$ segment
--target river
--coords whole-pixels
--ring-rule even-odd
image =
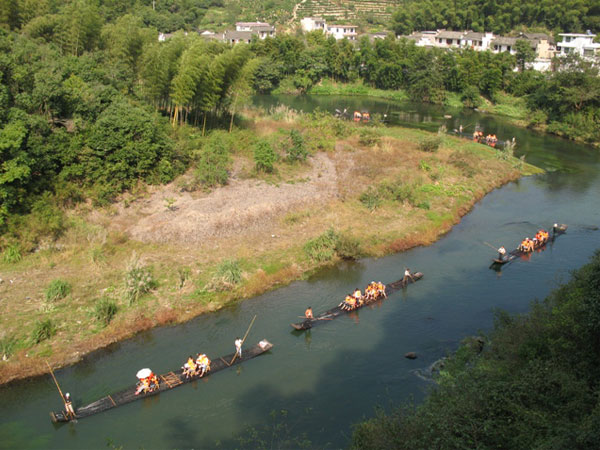
[[[267,354],[192,384],[69,424],[52,425],[47,412],[60,409],[61,401],[49,375],[0,386],[0,448],[106,448],[107,444],[128,448],[234,448],[257,433],[271,448],[289,437],[305,435],[312,446],[334,448],[348,446],[352,423],[374,415],[374,408],[421,400],[432,384],[418,375],[432,363],[455,350],[463,338],[492,328],[495,308],[517,313],[528,311],[531,300],[544,298],[555,286],[569,278],[570,271],[585,264],[600,243],[600,232],[592,228],[600,224],[600,151],[512,126],[503,118],[424,105],[401,104],[383,100],[339,97],[263,97],[255,101],[266,108],[278,101],[308,111],[318,107],[326,111],[363,109],[388,114],[395,123],[437,130],[442,123],[452,130],[462,124],[468,132],[477,124],[502,139],[517,137],[517,155],[548,170],[548,174],[524,178],[488,194],[454,229],[435,244],[379,259],[367,259],[324,270],[312,277],[183,324],[153,330],[89,355],[79,364],[55,372],[62,387],[71,393],[76,405],[83,405],[134,383],[136,370],[148,366],[160,374],[181,366],[188,354],[202,351],[213,357],[232,352],[234,337],[243,334],[254,315],[258,315],[247,342],[253,344],[265,337],[275,345]],[[425,274],[423,280],[377,305],[337,319],[305,333],[293,332],[290,326],[309,304],[316,314],[331,307],[349,291],[372,280],[392,281],[400,277],[405,266]],[[495,253],[484,242],[514,248],[522,237],[534,234],[538,224],[549,228],[555,221],[569,224],[568,232],[529,260],[519,260],[496,272],[487,268]],[[415,361],[402,357],[409,350],[419,354]]]

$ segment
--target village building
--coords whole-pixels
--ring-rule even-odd
[[[324,33],[326,32],[326,23],[325,19],[318,17],[306,17],[300,20],[301,27],[304,32],[321,31]]]
[[[228,30],[224,32],[223,41],[230,44],[247,43],[251,42],[252,38],[256,33],[250,31],[246,31]]]
[[[356,40],[357,36],[357,26],[353,25],[337,24],[333,24],[331,25],[327,25],[327,29],[326,34],[333,36],[337,40],[345,39],[352,40]]]
[[[456,48],[460,47],[462,38],[466,34],[465,32],[455,31],[441,30],[435,37],[435,41],[434,45],[437,47],[446,48]]]
[[[586,34],[566,33],[561,33],[558,35],[562,37],[562,41],[556,44],[558,56],[566,56],[571,54],[575,54],[586,59],[593,59],[599,55],[600,55],[600,43],[594,43],[594,38],[597,36],[588,31]]]
[[[484,51],[490,49],[490,44],[494,37],[493,33],[489,32],[481,32],[467,31],[462,37],[460,43],[461,47],[465,48],[469,48],[478,51]]]
[[[405,38],[414,41],[416,46],[423,47],[431,47],[435,46],[435,39],[439,31],[424,31],[418,32],[416,31],[407,36],[397,36],[397,38]]]

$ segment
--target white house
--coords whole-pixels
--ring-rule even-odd
[[[441,30],[435,37],[434,46],[444,48],[449,48],[458,47],[461,45],[461,41],[466,32],[455,31]]]
[[[600,43],[594,43],[595,34],[591,34],[588,30],[588,34],[564,33],[558,35],[562,37],[562,41],[556,44],[558,56],[565,56],[571,54],[576,54],[585,58],[593,58],[600,55]]]
[[[414,41],[416,46],[423,47],[431,47],[435,46],[435,38],[439,31],[414,31],[411,35],[405,36],[397,36],[397,38],[405,38]]]
[[[236,22],[236,31],[252,31],[253,28],[258,27],[269,27],[270,25],[269,23],[257,22]]]
[[[353,25],[335,24],[326,25],[326,34],[333,36],[337,40],[343,39],[345,38],[349,40],[356,40],[357,36],[357,26]]]
[[[465,48],[470,48],[477,51],[484,51],[490,48],[490,44],[494,37],[493,33],[489,32],[481,33],[482,32],[467,31],[461,38],[460,45]]]
[[[268,23],[260,22],[236,22],[236,32],[250,32],[257,35],[260,39],[264,39],[268,37],[275,37],[275,28]]]
[[[323,18],[317,17],[306,17],[300,20],[302,30],[305,32],[310,32],[318,30],[322,31],[324,34],[326,31],[326,22]]]

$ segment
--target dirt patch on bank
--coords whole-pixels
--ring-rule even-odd
[[[319,153],[307,161],[310,166],[307,174],[299,181],[295,182],[268,183],[258,179],[239,179],[234,172],[227,186],[205,193],[182,192],[175,184],[155,188],[147,197],[125,207],[120,204],[115,215],[110,218],[109,228],[127,232],[132,238],[144,242],[157,242],[202,243],[211,238],[232,236],[242,231],[246,233],[262,229],[290,211],[324,202],[338,195],[337,186],[338,175],[334,163],[326,153]],[[166,199],[170,199],[174,202],[171,210],[166,208]]]

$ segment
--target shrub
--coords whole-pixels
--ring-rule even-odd
[[[51,338],[56,332],[56,327],[51,319],[46,319],[42,321],[39,320],[36,322],[31,336],[34,343],[39,343],[43,341]]]
[[[128,302],[131,305],[136,302],[139,298],[141,296],[157,286],[157,284],[153,277],[151,268],[144,265],[134,253],[128,265],[125,278],[125,298]]]
[[[345,234],[339,234],[338,237],[335,248],[335,251],[338,256],[343,259],[351,260],[360,258],[362,255],[362,251],[360,241],[356,238],[352,236]]]
[[[339,236],[331,227],[328,231],[314,239],[308,241],[303,248],[309,258],[317,262],[323,262],[331,260],[335,254],[335,250],[337,245]]]
[[[360,195],[359,200],[371,211],[375,209],[381,205],[382,201],[381,195],[380,191],[372,186],[368,186],[370,187]]]
[[[529,113],[529,120],[527,126],[533,128],[542,125],[546,123],[548,118],[547,114],[544,111],[540,110],[536,110]]]
[[[270,143],[264,140],[260,140],[255,144],[254,151],[254,155],[255,167],[257,171],[261,171],[269,173],[273,172],[274,167],[273,166],[277,160],[277,156]]]
[[[10,357],[14,352],[17,342],[16,338],[13,336],[4,336],[0,341],[0,357]]]
[[[287,157],[287,162],[293,163],[299,161],[305,161],[308,154],[303,136],[296,130],[294,128],[290,133],[291,146],[286,149]]]
[[[33,204],[32,211],[28,221],[28,226],[33,233],[38,236],[49,236],[56,240],[65,230],[65,217],[63,211],[57,207],[49,192],[45,194]]]
[[[66,297],[70,293],[71,289],[71,285],[66,281],[59,279],[54,279],[47,288],[45,292],[46,300],[52,302]]]
[[[228,180],[228,169],[230,162],[229,149],[220,133],[214,132],[207,140],[201,151],[199,156],[195,173],[195,177],[197,181],[207,187],[213,187],[227,184]]]
[[[362,128],[359,133],[359,144],[366,146],[370,146],[374,145],[379,142],[380,136],[377,131],[371,128]]]
[[[464,106],[468,108],[475,108],[479,107],[481,102],[479,90],[476,86],[466,86],[461,95],[461,100]]]
[[[19,244],[10,244],[3,250],[2,257],[4,262],[9,264],[13,264],[22,260],[22,256]]]
[[[430,152],[436,152],[439,148],[442,142],[441,137],[437,136],[431,136],[423,139],[419,142],[418,147],[421,151]]]
[[[191,276],[191,269],[188,267],[180,267],[177,269],[178,273],[179,279],[178,289],[182,289],[184,286],[186,282]]]
[[[239,261],[235,260],[225,260],[217,266],[215,273],[210,283],[206,286],[205,290],[213,290],[222,291],[231,289],[241,282],[242,278],[242,270]]]
[[[105,326],[107,326],[116,314],[118,309],[117,304],[112,300],[108,298],[104,297],[97,301],[94,307],[94,318]]]

